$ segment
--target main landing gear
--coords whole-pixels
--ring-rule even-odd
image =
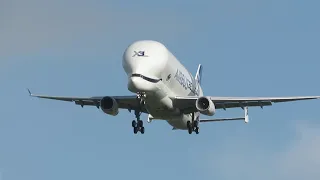
[[[190,133],[191,135],[193,131],[197,133],[195,134],[199,134],[199,121],[194,119],[194,113],[192,113],[192,121],[187,121],[187,126],[189,135]]]
[[[138,120],[134,120],[132,121],[132,125],[134,132],[134,134],[137,134],[138,131],[140,131],[142,135],[143,133],[144,135],[145,129],[143,125],[143,121],[141,120],[140,119],[141,112],[135,111],[135,115],[137,119]]]

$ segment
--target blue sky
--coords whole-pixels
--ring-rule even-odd
[[[50,180],[127,178],[156,179],[230,179],[319,179],[320,153],[320,102],[316,100],[277,104],[271,107],[250,109],[250,123],[246,125],[242,122],[230,122],[202,124],[200,135],[190,135],[183,131],[172,131],[170,126],[165,122],[157,121],[145,125],[147,132],[143,135],[134,135],[130,124],[135,115],[123,110],[117,117],[107,116],[94,107],[81,108],[70,103],[29,98],[26,88],[30,88],[34,93],[71,96],[116,95],[128,95],[126,77],[121,64],[122,53],[129,44],[139,39],[151,39],[163,42],[189,70],[194,74],[199,63],[204,65],[203,90],[207,95],[220,96],[283,96],[320,95],[319,76],[319,52],[320,32],[318,1],[274,0],[263,0],[259,1],[247,0],[240,1],[234,0],[185,2],[172,0],[154,1],[79,1],[71,0],[41,1],[3,0],[0,7],[0,80],[1,84],[0,127],[0,180]],[[218,111],[217,117],[231,117],[243,115],[240,108],[226,111]]]

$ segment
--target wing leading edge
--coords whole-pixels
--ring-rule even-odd
[[[242,107],[240,108],[249,107],[259,107],[263,108],[265,106],[271,106],[273,102],[274,103],[287,102],[303,100],[319,99],[320,97],[320,96],[306,96],[284,97],[221,97],[207,96],[215,105],[216,109],[222,109],[226,110],[228,108],[237,108]],[[189,96],[186,97],[177,97],[173,98],[174,102],[174,104],[178,107],[182,109],[186,112],[196,112],[195,101],[200,97],[194,96],[187,97]]]
[[[30,90],[28,89],[29,94],[30,96],[39,98],[55,100],[71,102],[73,102],[77,105],[84,106],[96,106],[98,109],[100,106],[100,102],[103,97],[106,97],[104,96],[82,97],[74,97],[68,96],[70,97],[62,96],[50,96],[46,95],[32,94]],[[143,108],[141,107],[136,98],[137,97],[133,95],[131,96],[108,96],[114,98],[117,102],[120,109],[137,110],[147,113],[147,111]]]

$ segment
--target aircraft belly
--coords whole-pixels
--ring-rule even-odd
[[[169,96],[162,94],[164,92],[158,92],[148,98],[145,102],[145,106],[147,110],[153,117],[153,119],[163,120],[167,120],[168,124],[177,129],[187,129],[187,121],[191,121],[192,117],[188,114],[182,114],[179,109],[171,108],[172,109],[167,108],[172,106],[172,101],[169,97]]]
[[[180,114],[180,111],[177,109],[172,108],[172,100],[167,96],[161,99],[153,98],[149,98],[149,99],[145,101],[145,107],[149,113],[150,114],[156,119],[162,119],[166,120],[171,118],[172,116],[176,116]]]
[[[187,114],[183,114],[174,112],[167,110],[162,110],[154,108],[154,106],[147,107],[149,112],[153,117],[153,119],[162,120],[168,121],[167,122],[168,124],[177,129],[183,129],[183,130],[187,129],[187,121],[191,121],[192,119],[192,117],[191,116]]]
[[[190,115],[186,114],[181,114],[178,116],[172,116],[168,121],[167,119],[168,124],[169,124],[175,128],[178,129],[186,130],[187,128],[187,121],[191,121],[192,119],[192,117]]]
[[[149,113],[155,117],[161,116],[162,117],[167,117],[173,115],[177,115],[177,110],[173,107],[173,103],[171,98],[169,98],[168,93],[169,93],[168,89],[164,83],[160,82],[158,83],[157,84],[157,90],[152,92],[149,92],[145,101],[145,106]]]

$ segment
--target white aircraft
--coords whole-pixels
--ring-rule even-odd
[[[222,97],[208,96],[204,95],[201,86],[202,71],[203,69],[200,63],[194,77],[161,42],[145,40],[135,42],[128,46],[123,55],[122,64],[125,71],[128,77],[127,89],[136,95],[128,96],[112,96],[90,97],[64,97],[58,96],[36,95],[32,94],[28,88],[30,96],[41,98],[75,102],[75,104],[83,106],[95,106],[106,114],[115,116],[119,113],[119,109],[134,110],[136,119],[132,121],[132,125],[135,135],[139,130],[143,135],[145,131],[140,115],[144,113],[148,114],[147,123],[155,119],[167,121],[174,129],[188,130],[188,134],[199,133],[199,125],[203,122],[209,122],[233,120],[244,120],[246,124],[249,120],[248,113],[248,107],[260,106],[260,107],[273,105],[272,103],[314,99],[320,98],[320,96],[281,97]],[[211,116],[215,115],[216,109],[239,108],[244,109],[244,117],[236,118],[210,119],[200,119],[200,114]]]

